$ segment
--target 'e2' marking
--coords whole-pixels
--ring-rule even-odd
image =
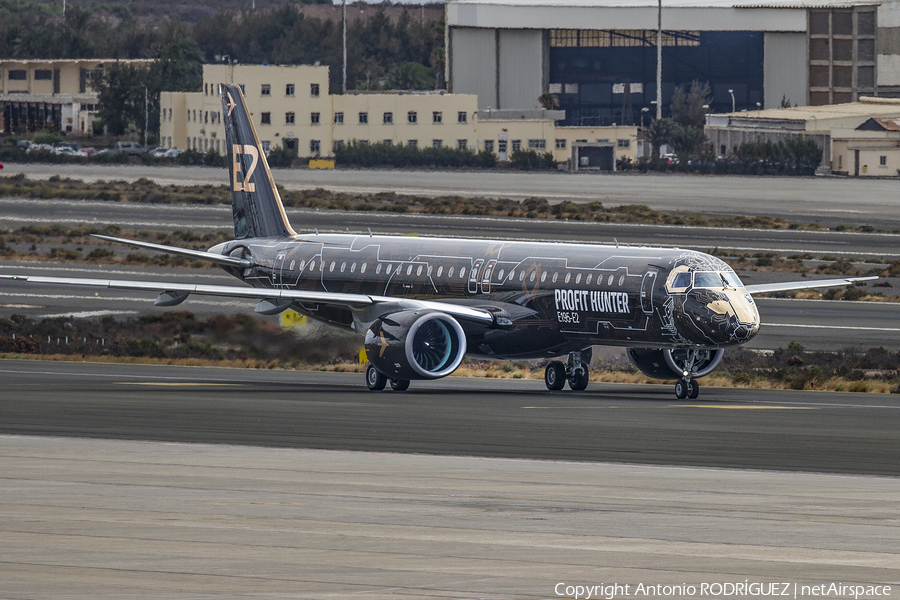
[[[255,184],[250,181],[253,174],[258,164],[259,156],[257,148],[252,145],[247,145],[233,144],[233,163],[232,167],[233,175],[233,191],[246,192],[255,192]],[[240,154],[246,154],[251,156],[251,163],[246,173],[243,177],[243,181],[238,181],[238,174],[243,172]]]

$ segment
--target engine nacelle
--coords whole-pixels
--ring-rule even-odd
[[[406,311],[390,315],[376,321],[366,333],[365,348],[370,363],[388,378],[410,380],[435,379],[447,376],[457,369],[466,352],[466,339],[462,328],[458,322],[449,315],[439,312],[421,310],[417,311]]]
[[[628,348],[626,354],[629,360],[636,368],[649,377],[666,380],[675,380],[683,377],[686,360],[686,351],[677,349],[637,348]],[[724,353],[724,349],[706,350],[706,355],[701,357],[694,366],[691,377],[695,378],[707,375],[717,367]]]

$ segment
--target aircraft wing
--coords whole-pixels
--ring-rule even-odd
[[[495,325],[495,318],[491,311],[439,301],[428,301],[358,294],[229,286],[188,284],[147,281],[31,276],[0,275],[0,279],[12,280],[40,284],[54,284],[154,292],[161,292],[155,303],[162,306],[172,306],[184,301],[189,294],[242,298],[260,301],[259,312],[265,312],[268,308],[288,303],[292,301],[338,305],[354,308],[378,305],[383,305],[388,312],[423,309],[440,311],[455,317],[489,326]]]
[[[837,279],[786,282],[750,285],[745,286],[746,291],[751,294],[768,293],[773,292],[830,287],[836,287],[850,285],[859,281],[866,281],[878,279],[878,276],[866,276],[864,277],[853,277]]]

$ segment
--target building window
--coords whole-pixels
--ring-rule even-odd
[[[564,139],[556,139],[555,142],[555,147],[558,149],[565,149],[566,147],[566,140]]]
[[[417,140],[408,140],[407,142],[407,146],[411,148],[417,148]]]
[[[368,113],[366,112],[360,112],[359,115],[359,124],[367,124],[368,122]]]
[[[267,154],[270,152],[271,148],[271,142],[269,141],[261,141],[261,146],[264,153]]]
[[[246,95],[245,86],[245,84],[238,84],[238,85],[241,90],[242,95]]]
[[[880,166],[887,166],[887,156],[885,155],[881,155],[879,159],[880,162]]]
[[[38,69],[34,71],[35,76],[35,80],[52,80],[52,71],[48,69]]]
[[[334,114],[334,124],[343,124],[344,122],[344,113],[342,112],[337,112],[335,113]]]
[[[383,124],[392,124],[393,122],[393,113],[391,112],[385,112],[383,115]]]
[[[442,112],[437,111],[433,111],[433,124],[441,124],[442,122]]]
[[[432,147],[435,148],[442,148],[442,140],[440,139],[433,139],[432,142]]]
[[[310,114],[311,118],[311,125],[316,125],[320,124],[320,113],[316,112],[314,112]]]
[[[463,111],[459,111],[457,115],[458,120],[457,122],[462,124],[467,123],[467,112]]]
[[[382,141],[382,144],[387,147],[392,147],[393,145],[393,140],[391,139],[386,139]]]
[[[467,149],[468,145],[467,140],[465,139],[458,139],[457,142],[457,149],[462,150],[463,150]]]
[[[271,88],[270,84],[262,84],[261,87],[261,96],[270,96],[271,94]]]
[[[416,124],[417,122],[417,112],[415,111],[409,111],[407,117],[408,123],[411,124]]]
[[[521,150],[521,140],[513,140],[512,143],[512,152],[516,152]]]
[[[271,124],[271,113],[269,112],[262,112],[260,117],[260,121],[261,125],[267,125]]]
[[[8,73],[8,80],[27,80],[27,74],[26,70],[10,70]]]
[[[630,148],[630,139],[618,139],[617,142],[617,148]]]
[[[337,151],[342,148],[344,147],[344,141],[342,140],[334,140],[333,143],[333,151]]]
[[[358,140],[358,145],[361,146],[368,146],[369,144],[369,140],[364,139],[362,140]]]
[[[295,122],[295,113],[291,112],[287,112],[286,114],[285,112],[285,124],[294,124]]]
[[[295,85],[293,84],[286,84],[285,92],[286,96],[294,96],[295,92]]]
[[[311,84],[310,85],[310,93],[312,97],[319,97],[320,93],[320,88],[319,84],[315,83]]]
[[[486,140],[484,143],[484,150],[488,152],[493,152],[494,150],[494,144],[493,140]]]
[[[310,140],[310,151],[311,155],[316,156],[320,155],[321,144],[320,140]]]
[[[529,149],[536,150],[542,150],[546,148],[545,139],[529,139],[528,144]]]

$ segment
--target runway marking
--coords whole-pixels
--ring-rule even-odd
[[[669,405],[669,407],[702,408],[716,408],[721,409],[750,410],[817,410],[819,407],[806,407],[784,406],[766,406],[744,405],[720,405],[716,404],[700,405],[682,405]]]
[[[520,408],[525,409],[536,409],[540,410],[547,409],[594,409],[615,408],[619,408],[618,406],[614,406],[610,405],[611,406],[524,406]]]
[[[279,506],[306,505],[306,502],[219,502],[217,503],[206,503],[207,505],[220,506],[247,505],[274,505]]]
[[[900,328],[867,327],[851,326],[816,325],[789,324],[777,323],[763,323],[763,327],[769,326],[776,327],[810,328],[815,329],[855,330],[866,331],[896,332],[900,332]]]
[[[177,387],[209,387],[213,386],[218,387],[243,387],[243,384],[229,383],[207,383],[185,382],[114,382],[115,384],[122,385],[158,386]]]

